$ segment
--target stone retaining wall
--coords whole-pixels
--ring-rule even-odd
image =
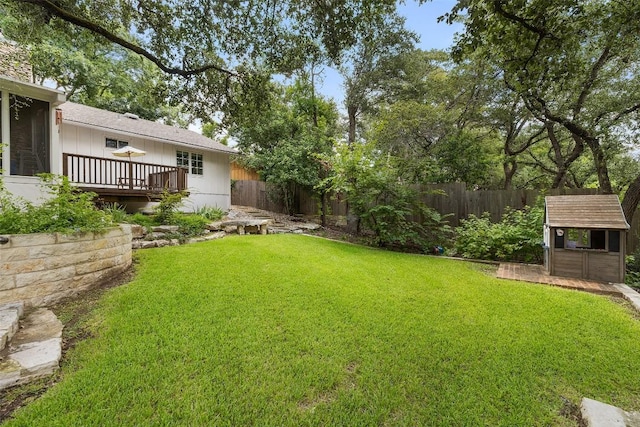
[[[23,301],[28,306],[42,306],[57,302],[61,299],[91,288],[115,276],[128,268],[132,261],[132,234],[130,225],[121,225],[102,234],[94,233],[86,233],[75,235],[67,235],[58,233],[0,236],[0,303]],[[9,240],[2,244],[3,237]]]

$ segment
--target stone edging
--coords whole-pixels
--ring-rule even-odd
[[[0,245],[0,304],[19,301],[24,302],[26,306],[41,306],[48,305],[93,287],[100,283],[125,271],[132,264],[131,228],[128,224],[109,229],[104,233],[87,233],[66,235],[61,233],[42,233],[23,235],[12,235],[4,236],[8,242]]]

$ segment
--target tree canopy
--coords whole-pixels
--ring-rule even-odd
[[[591,153],[599,187],[605,192],[613,192],[608,165],[612,155],[623,142],[635,144],[640,110],[640,81],[637,77],[640,64],[640,1],[521,0],[508,2],[500,0],[460,0],[446,19],[463,19],[466,31],[461,35],[454,50],[457,60],[481,52],[500,72],[500,76],[506,86],[521,98],[529,112],[549,129],[556,125],[570,136],[575,154],[588,149]],[[640,201],[640,177],[637,178],[637,189],[631,187],[623,202],[629,220]]]
[[[186,2],[175,0],[142,0],[134,2],[74,0],[0,0],[1,27],[9,38],[29,45],[53,39],[85,40],[93,37],[102,46],[118,46],[139,55],[155,64],[169,76],[180,76],[181,80],[172,79],[175,101],[189,107],[200,117],[208,117],[221,110],[233,110],[240,98],[246,103],[251,96],[254,102],[262,100],[266,75],[276,72],[288,74],[302,66],[311,46],[318,46],[330,61],[339,62],[342,51],[355,43],[361,31],[380,16],[395,11],[394,0],[320,2],[299,0],[277,1],[225,1],[197,0]],[[81,51],[85,46],[84,42],[72,47]]]

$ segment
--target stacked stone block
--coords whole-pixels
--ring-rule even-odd
[[[54,303],[66,297],[72,296],[83,290],[87,290],[121,273],[132,264],[132,234],[130,225],[122,225],[103,233],[88,233],[68,235],[58,233],[0,236],[9,241],[0,245],[0,304],[8,302],[22,301],[28,306],[42,306]]]

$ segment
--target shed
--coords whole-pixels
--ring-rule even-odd
[[[626,233],[630,227],[626,220],[617,195],[564,195],[566,196],[545,196],[545,221],[544,226],[545,268],[549,275],[579,278],[598,281],[620,283],[624,282]]]

